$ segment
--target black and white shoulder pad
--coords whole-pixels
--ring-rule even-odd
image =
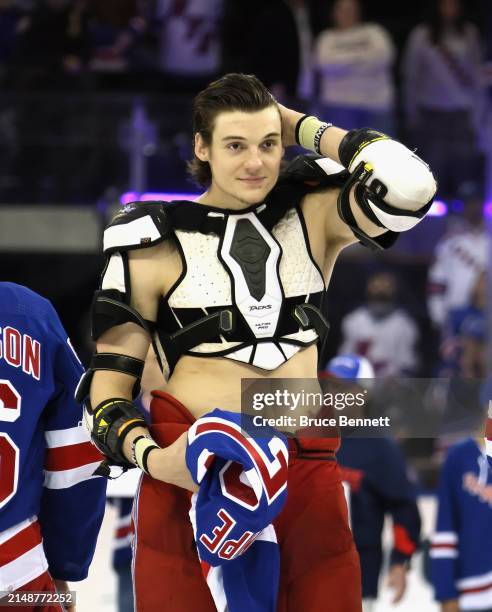
[[[306,183],[316,188],[343,186],[351,174],[340,164],[328,158],[314,154],[300,155],[293,159],[281,172],[280,179],[293,181],[299,183]]]
[[[165,210],[165,204],[160,201],[146,201],[144,202],[133,202],[126,205],[121,210],[112,220],[104,231],[103,246],[104,253],[108,255],[117,251],[123,251],[153,246],[163,241],[171,234],[171,224],[169,216]]]

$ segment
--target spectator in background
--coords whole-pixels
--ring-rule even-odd
[[[470,302],[459,308],[452,309],[449,313],[444,331],[443,341],[440,350],[443,363],[438,375],[446,377],[460,375],[466,378],[482,378],[485,374],[484,350],[486,339],[486,322],[485,317],[487,282],[487,276],[484,270],[478,277],[472,292]]]
[[[89,66],[92,71],[104,73],[120,73],[139,67],[137,57],[139,40],[148,27],[146,18],[147,3],[143,0],[90,0],[88,5],[90,16],[89,29],[90,33],[91,55]]]
[[[492,608],[492,586],[490,577],[492,573],[492,531],[490,527],[492,523],[492,473],[488,467],[483,444],[483,434],[476,438],[469,437],[451,447],[443,464],[438,491],[438,508],[436,529],[431,541],[430,557],[432,582],[435,590],[435,597],[441,604],[441,612],[490,612]]]
[[[420,527],[420,517],[417,505],[415,488],[408,478],[405,459],[397,443],[392,438],[370,437],[371,432],[363,437],[344,437],[337,455],[343,481],[349,486],[348,502],[353,533],[361,564],[363,607],[364,612],[371,612],[378,596],[378,585],[383,563],[382,535],[385,515],[390,515],[393,522],[393,545],[390,556],[387,577],[387,585],[394,590],[393,603],[398,603],[405,594],[409,562],[419,543]],[[336,357],[329,362],[326,369],[328,376],[344,379],[352,388],[344,387],[344,391],[358,392],[369,389],[369,398],[364,408],[360,409],[363,414],[356,414],[351,411],[350,416],[368,416],[367,405],[370,401],[370,384],[375,372],[366,358],[343,354]]]
[[[483,271],[479,277],[475,286],[468,316],[464,319],[461,330],[463,341],[463,352],[461,360],[461,372],[464,377],[469,378],[482,378],[487,374],[486,366],[485,351],[487,339],[487,324],[486,320],[487,292],[487,274]]]
[[[366,290],[366,303],[347,315],[342,321],[342,342],[339,352],[356,354],[368,358],[375,370],[378,377],[399,376],[412,375],[418,368],[416,348],[419,338],[419,332],[417,326],[411,317],[397,305],[398,289],[395,276],[388,272],[378,272],[369,277]]]
[[[317,114],[325,120],[336,125],[343,125],[345,129],[361,128],[369,125],[386,133],[394,134],[394,89],[392,69],[395,57],[394,45],[387,31],[380,25],[362,21],[362,8],[359,0],[335,0],[332,13],[333,27],[321,32],[315,43],[314,62],[319,82],[319,106]]]
[[[404,102],[406,117],[407,130],[419,147],[419,152],[432,167],[438,179],[440,194],[446,197],[454,195],[458,186],[466,180],[477,180],[480,175],[480,155],[478,149],[478,135],[483,123],[484,97],[480,79],[481,59],[481,42],[477,28],[465,19],[461,0],[433,0],[431,18],[411,31],[406,47],[403,63]]]
[[[436,245],[434,262],[429,270],[428,281],[428,308],[431,319],[436,328],[440,330],[443,338],[445,337],[445,327],[451,310],[462,308],[470,303],[472,292],[482,271],[486,269],[489,263],[490,240],[486,230],[483,215],[483,196],[476,184],[468,183],[463,185],[459,193],[464,202],[463,223],[461,230],[445,237]]]
[[[218,75],[220,67],[220,44],[219,29],[223,7],[223,0],[157,0],[155,12],[159,42],[158,61],[158,68],[165,75],[177,81],[177,85],[195,81],[198,87],[203,86]],[[241,29],[233,34],[242,40]]]
[[[86,19],[86,4],[84,0],[40,0],[31,14],[23,23],[22,34],[19,40],[18,51],[16,58],[16,65],[19,69],[16,80],[18,86],[28,88],[46,86],[65,74],[77,74],[82,67],[88,52],[87,26]]]

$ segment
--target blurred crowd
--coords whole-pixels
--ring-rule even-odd
[[[219,74],[232,71],[256,73],[282,101],[295,99],[297,106],[347,129],[369,125],[402,139],[416,147],[439,175],[440,195],[451,198],[464,180],[482,180],[487,71],[484,67],[487,37],[486,4],[456,0],[434,0],[415,4],[408,15],[403,7],[399,18],[377,3],[347,0],[137,0],[0,0],[0,86],[7,91],[23,92],[59,90],[111,90],[150,91],[165,94],[193,93]],[[481,23],[482,33],[470,17]]]

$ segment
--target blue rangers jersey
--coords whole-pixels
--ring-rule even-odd
[[[253,428],[252,420],[249,416],[216,409],[198,419],[189,429],[186,462],[194,481],[200,485],[199,493],[192,495],[190,515],[203,574],[209,587],[217,608],[221,612],[274,612],[276,608],[280,566],[280,558],[276,534],[272,522],[281,510],[287,498],[288,448],[285,438],[273,429],[265,427],[254,437],[248,434],[246,427]]]
[[[436,531],[433,536],[430,551],[432,578],[436,599],[440,601],[458,598],[460,610],[487,610],[492,608],[492,475],[488,468],[485,456],[474,439],[469,438],[451,447],[443,465],[438,492],[438,510]]]
[[[65,580],[80,580],[86,577],[104,512],[105,498],[105,480],[91,477],[101,458],[81,424],[82,410],[72,397],[83,370],[58,317],[50,302],[22,286],[0,282],[0,591],[12,591],[33,580],[48,569],[53,578]]]

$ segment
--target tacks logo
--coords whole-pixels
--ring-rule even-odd
[[[271,309],[272,307],[271,303],[266,305],[262,305],[258,306],[253,305],[249,306],[249,310],[252,311],[258,310]]]

